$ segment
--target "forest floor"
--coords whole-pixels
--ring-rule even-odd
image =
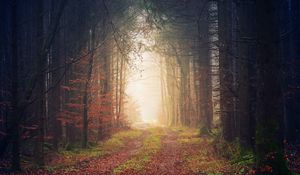
[[[200,175],[245,174],[242,166],[232,164],[231,162],[217,155],[212,142],[212,139],[208,137],[199,137],[198,130],[194,129],[184,128],[147,127],[146,127],[142,128],[122,131],[114,135],[109,139],[99,145],[86,150],[80,150],[64,151],[52,156],[44,170],[34,171],[30,171],[22,174],[68,174],[97,175],[104,174],[108,175],[112,174],[123,175],[174,175],[190,175],[195,174]]]
[[[68,150],[62,150],[57,153],[50,153],[47,157],[47,164],[43,170],[32,167],[27,161],[23,161],[24,172],[18,174],[41,174],[45,175],[68,174],[91,175],[178,175],[219,175],[250,174],[255,174],[255,170],[250,170],[250,165],[253,163],[251,155],[235,155],[238,151],[232,145],[230,146],[218,141],[219,139],[212,136],[200,136],[198,129],[184,128],[177,128],[155,127],[147,125],[139,125],[132,129],[121,131],[114,134],[111,138],[91,147],[87,149],[81,149],[75,148]],[[235,160],[234,156],[239,158]],[[299,167],[298,164],[293,167]]]

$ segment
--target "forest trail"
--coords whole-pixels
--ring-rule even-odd
[[[71,171],[67,171],[66,173],[81,174],[114,174],[112,173],[114,169],[114,168],[121,164],[125,162],[137,153],[142,146],[143,142],[143,140],[148,134],[145,130],[141,135],[135,139],[129,139],[128,142],[124,143],[124,146],[122,146],[122,149],[115,151],[113,150],[114,145],[112,143],[111,147],[106,149],[111,149],[111,153],[109,153],[105,156],[97,158],[94,158],[90,160],[84,161],[77,163],[72,167]]]
[[[228,161],[216,155],[212,145],[212,138],[199,137],[198,130],[187,128],[177,128],[153,127],[146,125],[142,125],[142,127],[135,127],[141,129],[133,129],[120,132],[114,135],[108,140],[96,147],[83,153],[69,154],[63,154],[51,162],[45,170],[36,171],[28,174],[59,174],[106,175],[156,175],[191,175],[195,174],[208,175],[213,175],[232,174],[240,170],[236,167],[232,166]]]
[[[184,152],[182,148],[182,146],[178,141],[179,135],[178,137],[178,132],[177,132],[170,130],[166,130],[166,135],[162,138],[161,143],[162,143],[162,147],[158,154],[155,155],[152,159],[150,163],[145,167],[144,171],[148,174],[171,174],[175,175],[180,174],[191,174],[191,172],[185,167],[184,162]]]

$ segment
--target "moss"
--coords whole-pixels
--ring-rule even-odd
[[[70,150],[60,150],[57,155],[57,157],[55,161],[55,164],[52,165],[51,162],[49,165],[45,166],[45,170],[46,170],[49,172],[53,172],[59,169],[63,169],[66,171],[67,168],[69,170],[67,171],[72,171],[72,166],[81,161],[89,159],[96,157],[100,157],[106,154],[102,148],[103,147],[97,146],[87,148],[89,149],[74,148],[74,147]]]
[[[143,131],[137,130],[125,130],[127,131],[122,131],[115,134],[109,139],[103,143],[103,149],[108,152],[112,152],[117,151],[124,147],[124,141],[125,141],[129,139],[135,139],[141,136],[142,132]]]
[[[201,142],[201,138],[179,138],[177,141],[181,144],[197,144]]]
[[[99,147],[91,147],[93,148],[86,149],[82,149],[76,148],[78,149],[74,149],[71,151],[60,151],[59,154],[67,158],[82,157],[80,156],[92,157],[99,156],[104,154],[103,150]]]
[[[186,138],[195,137],[199,136],[198,130],[193,128],[184,128],[181,130],[180,131],[179,135],[178,133],[179,138]]]
[[[288,175],[291,174],[287,166],[287,162],[284,159],[283,153],[284,151],[283,144],[283,140],[281,141],[278,137],[280,131],[279,130],[279,125],[276,121],[271,118],[270,119],[263,121],[259,121],[261,122],[257,125],[256,136],[256,149],[257,147],[256,156],[256,160],[257,168],[262,171],[264,171],[266,166],[270,167],[268,171],[271,171],[272,174],[284,174]]]
[[[138,172],[142,171],[144,167],[151,159],[161,148],[161,136],[165,133],[158,129],[159,130],[150,129],[150,135],[146,137],[144,141],[143,140],[143,145],[138,152],[134,157],[128,160],[124,163],[116,167],[113,171],[116,175],[117,174],[121,173],[127,170],[131,170],[137,172]]]
[[[221,159],[216,159],[211,156],[208,152],[204,151],[200,151],[196,154],[192,155],[188,155],[186,158],[187,165],[190,170],[194,173],[196,174],[202,172],[200,173],[211,174],[222,174],[223,171],[226,171],[232,169],[230,164],[226,161]]]
[[[116,175],[117,174],[122,173],[124,171],[130,169],[136,172],[141,171],[142,171],[144,166],[150,161],[150,156],[146,155],[142,155],[145,157],[140,156],[134,157],[135,158],[129,160],[115,168],[113,171]]]
[[[142,131],[138,130],[126,130],[128,131],[124,131],[114,134],[116,135],[113,135],[114,138],[125,139],[134,139],[139,137],[140,135],[141,137]]]
[[[89,145],[88,149],[81,149],[81,145],[79,144],[69,144],[63,149],[59,150],[58,154],[56,160],[57,158],[55,165],[50,165],[46,166],[46,168],[49,172],[53,172],[55,170],[65,168],[73,165],[80,161],[88,159],[95,157],[101,157],[101,156],[115,152],[121,149],[125,146],[124,141],[130,139],[135,139],[140,136],[142,132],[138,130],[125,130],[127,131],[122,131],[115,134],[109,139],[105,141],[100,144],[89,144]]]
[[[124,148],[124,144],[122,140],[118,138],[114,137],[111,138],[105,142],[103,144],[103,150],[107,152],[112,152],[120,150],[123,146]]]
[[[208,127],[207,126],[204,126],[200,127],[199,131],[199,135],[202,136],[211,136],[212,134],[212,133]]]

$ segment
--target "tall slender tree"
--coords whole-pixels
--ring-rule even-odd
[[[17,115],[19,115],[18,111],[19,93],[18,94],[19,88],[19,68],[18,63],[19,65],[18,52],[18,43],[17,36],[18,38],[17,19],[17,0],[13,0],[11,3],[12,8],[11,12],[12,12],[11,16],[12,32],[12,42],[11,46],[12,56],[12,93],[11,91],[12,97],[12,104],[11,102],[12,110],[12,118],[17,118]],[[20,130],[19,125],[17,125],[14,132],[11,134],[13,134],[12,159],[12,169],[17,171],[21,170],[20,163]]]
[[[219,45],[219,65],[220,71],[219,69],[220,81],[220,115],[222,126],[222,130],[225,140],[229,141],[233,141],[236,135],[235,130],[234,107],[234,89],[233,54],[233,21],[232,17],[233,9],[233,0],[218,0],[218,6],[219,40],[218,47]]]
[[[257,11],[256,15],[257,25],[257,42],[258,84],[258,98],[257,113],[256,146],[257,162],[258,166],[265,166],[270,164],[272,168],[272,174],[290,174],[284,159],[284,149],[283,140],[284,136],[283,129],[283,106],[281,84],[281,80],[282,76],[281,71],[280,53],[279,52],[280,48],[279,21],[277,17],[279,10],[279,0],[266,0],[264,1],[256,1],[256,7]],[[262,174],[267,172],[261,172]]]

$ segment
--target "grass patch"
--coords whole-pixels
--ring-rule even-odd
[[[149,129],[150,135],[146,137],[144,141],[143,140],[143,145],[139,151],[137,155],[136,155],[131,159],[130,159],[124,163],[116,167],[113,171],[116,175],[117,174],[121,173],[127,170],[131,170],[135,172],[137,172],[142,171],[145,165],[151,160],[152,156],[156,154],[161,148],[161,137],[164,133],[161,129],[157,128],[155,129]]]
[[[119,150],[124,147],[124,143],[123,142],[120,138],[113,137],[109,139],[105,142],[104,142],[102,146],[104,151],[107,152],[114,152]]]
[[[179,136],[177,141],[184,146],[185,149],[193,149],[192,153],[185,154],[185,158],[184,159],[187,167],[195,174],[219,175],[228,174],[236,174],[241,171],[240,167],[236,164],[233,165],[233,163],[226,159],[221,157],[214,149],[215,147],[214,139],[210,133],[200,133],[204,131],[197,129],[185,129],[178,134]],[[229,150],[223,150],[223,153],[227,154],[228,152],[232,153],[236,151],[236,150],[232,148]],[[198,147],[200,149],[194,149]]]
[[[183,144],[199,144],[197,143],[201,142],[201,138],[180,138],[176,141],[178,141],[178,143]]]
[[[106,152],[114,152],[119,150],[124,147],[124,141],[125,141],[129,139],[135,139],[141,136],[142,132],[138,130],[125,130],[127,131],[122,131],[115,134],[109,139],[103,143],[103,150]]]
[[[45,168],[48,172],[53,172],[56,170],[64,168],[65,169],[72,169],[72,166],[79,162],[81,162],[85,160],[97,157],[101,157],[101,156],[105,155],[105,153],[102,148],[103,147],[98,146],[94,146],[87,149],[74,148],[71,150],[61,150],[57,153],[56,154],[56,158],[51,161]]]
[[[219,139],[214,141],[213,144],[214,144],[216,149],[215,150],[217,153],[219,155],[226,158],[226,159],[231,160],[231,163],[234,164],[241,166],[247,166],[249,167],[253,165],[255,157],[253,152],[244,148],[240,145],[239,140],[236,140],[230,143],[231,142],[227,142],[221,138]]]
[[[208,137],[200,137],[199,134],[199,130],[194,128],[184,128],[184,127],[179,130],[176,130],[179,132],[178,137],[178,143],[183,144],[199,144],[204,141],[211,143],[212,142],[212,138]]]
[[[66,147],[66,149],[61,150],[57,153],[52,153],[56,154],[53,160],[44,168],[49,171],[47,172],[52,172],[58,169],[64,168],[72,169],[72,166],[78,163],[92,158],[99,157],[115,152],[121,149],[125,146],[124,142],[129,140],[127,139],[135,139],[139,137],[142,133],[141,131],[137,130],[128,130],[124,131],[121,131],[115,134],[109,139],[97,145],[96,144],[91,146],[90,145],[88,149],[82,149],[80,148],[80,144],[76,145],[70,145]]]
[[[138,130],[128,130],[126,131],[119,132],[113,135],[114,138],[125,139],[134,139],[139,137],[140,135],[141,137],[142,131]]]
[[[181,126],[176,126],[178,127],[173,127],[169,128],[172,130],[170,131],[177,132],[181,132],[191,129],[189,127]]]
[[[250,171],[253,166],[255,161],[255,157],[253,152],[251,149],[242,147],[239,140],[237,138],[236,140],[232,142],[228,142],[223,139],[220,134],[216,134],[211,145],[214,145],[214,148],[215,154],[224,158],[230,163],[235,170],[235,174],[245,174]]]
[[[137,130],[125,130],[127,131],[122,131],[115,134],[109,139],[103,143],[103,148],[105,152],[114,152],[119,150],[124,147],[124,141],[127,139],[135,139],[139,137],[142,133],[141,131]]]
[[[178,134],[179,138],[187,138],[198,137],[199,135],[199,131],[197,129],[189,128],[181,128],[183,129],[179,130],[180,133]]]
[[[166,135],[165,131],[166,130],[160,127],[155,127],[157,128],[150,128],[146,131],[150,132],[150,136],[151,135],[161,136]]]
[[[186,161],[187,165],[192,172],[196,174],[199,173],[201,173],[215,175],[230,173],[229,170],[232,170],[232,168],[230,164],[226,161],[221,159],[217,159],[211,156],[210,156],[208,152],[204,150],[200,150],[197,154],[192,155],[188,155],[186,158]]]
[[[100,156],[104,154],[103,149],[102,151],[101,147],[95,146],[97,147],[92,147],[88,149],[76,149],[69,151],[60,151],[59,153],[64,157],[72,159],[72,158],[77,157],[95,157]]]

